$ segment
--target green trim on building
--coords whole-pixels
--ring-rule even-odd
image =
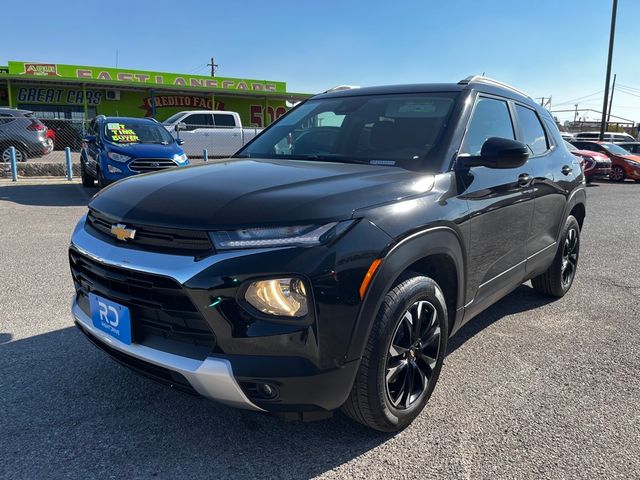
[[[308,94],[286,92],[286,83],[277,81],[198,76],[173,73],[85,66],[9,61],[7,67],[0,67],[0,90],[5,86],[8,106],[31,109],[45,116],[64,118],[90,117],[99,114],[119,116],[153,116],[162,121],[178,111],[216,109],[234,111],[239,113],[245,125],[262,126],[267,125],[286,112],[290,104],[309,98]]]

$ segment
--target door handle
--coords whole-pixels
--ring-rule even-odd
[[[561,170],[562,174],[563,174],[566,176],[572,173],[572,168],[568,165],[564,165]]]
[[[523,173],[518,176],[518,185],[521,186],[528,186],[532,179],[532,177],[527,173]]]

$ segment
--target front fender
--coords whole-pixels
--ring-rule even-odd
[[[380,266],[374,276],[365,295],[349,344],[346,361],[350,361],[361,358],[375,319],[386,294],[400,275],[412,264],[431,255],[444,254],[452,259],[456,268],[458,288],[456,304],[456,311],[461,310],[464,300],[464,281],[466,269],[466,251],[461,235],[454,227],[446,226],[436,226],[415,233],[395,244],[383,258]]]

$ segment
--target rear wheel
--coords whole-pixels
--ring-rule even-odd
[[[436,384],[445,356],[448,333],[447,310],[443,294],[436,282],[427,277],[417,275],[408,277],[388,292],[375,321],[350,395],[342,410],[351,418],[371,428],[382,431],[398,431],[410,424],[420,413],[426,404]]]
[[[621,166],[615,165],[611,167],[611,171],[609,177],[612,181],[621,182],[625,180],[626,176],[625,170]]]
[[[569,216],[566,221],[556,255],[552,264],[546,272],[532,279],[532,285],[535,290],[543,294],[558,297],[564,296],[570,288],[574,280],[578,265],[580,242],[580,227],[575,217]]]
[[[27,160],[28,156],[26,152],[20,147],[15,147],[15,154],[17,162],[23,162]],[[2,154],[2,162],[10,162],[11,159],[10,154],[10,146],[6,146],[8,147],[3,147]]]

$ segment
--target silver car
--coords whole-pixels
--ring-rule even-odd
[[[2,162],[6,162],[10,161],[10,146],[16,147],[16,161],[25,161],[29,158],[38,157],[49,153],[52,149],[52,143],[46,136],[47,128],[41,121],[34,117],[32,112],[26,110],[22,110],[9,108],[0,108],[0,158]]]

